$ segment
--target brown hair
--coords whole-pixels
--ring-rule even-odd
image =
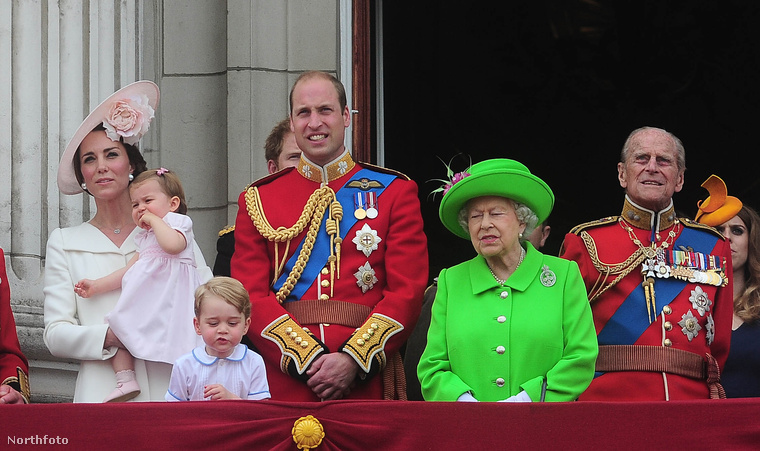
[[[197,288],[195,294],[194,310],[196,317],[200,317],[200,313],[202,301],[209,296],[214,295],[219,297],[229,304],[235,307],[238,311],[244,315],[244,319],[248,319],[251,314],[251,306],[248,292],[238,280],[224,276],[218,276],[211,279]]]
[[[264,148],[265,150],[265,156],[266,160],[270,160],[277,161],[283,149],[283,143],[288,133],[291,133],[290,126],[290,120],[287,118],[276,124],[275,126],[267,137]]]
[[[760,319],[760,217],[756,211],[750,207],[744,205],[737,214],[744,223],[747,229],[748,237],[747,260],[744,266],[745,284],[745,289],[738,298],[734,299],[734,310],[735,314],[747,323],[752,323]]]
[[[176,196],[180,199],[180,204],[176,212],[182,214],[187,214],[187,206],[184,191],[178,176],[173,172],[161,168],[157,168],[144,171],[134,178],[130,186],[130,190],[138,186],[151,179],[156,180],[164,193],[170,197]]]
[[[340,108],[342,113],[347,104],[347,99],[344,86],[336,77],[326,72],[320,71],[309,71],[300,75],[293,85],[290,92],[289,99],[290,109],[291,115],[293,110],[293,94],[296,87],[300,82],[313,78],[321,78],[332,83],[338,97]]]
[[[147,170],[147,164],[137,146],[125,143],[121,137],[119,141],[125,148],[130,164],[133,168],[132,175],[136,177],[141,173]],[[81,142],[79,147],[78,147],[73,159],[72,159],[75,177],[80,185],[84,181],[81,169],[80,155],[81,149]],[[91,132],[100,131],[105,131],[105,128],[102,123],[95,126]],[[85,190],[89,195],[89,191]]]

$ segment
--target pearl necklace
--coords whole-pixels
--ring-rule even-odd
[[[488,264],[489,270],[496,281],[502,286],[506,284],[507,279],[501,279],[496,276],[492,268]],[[516,266],[515,267],[513,272],[517,270],[522,262],[524,258],[526,253],[525,249],[521,247],[521,253],[520,258]]]

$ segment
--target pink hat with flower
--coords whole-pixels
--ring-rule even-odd
[[[132,83],[115,92],[106,99],[89,114],[80,125],[69,142],[63,154],[59,165],[57,181],[60,190],[65,194],[71,195],[83,192],[76,178],[74,171],[73,159],[83,139],[97,126],[102,124],[108,137],[115,142],[122,140],[125,144],[135,145],[139,142],[140,138],[145,135],[155,114],[159,99],[159,90],[157,85],[150,81],[145,80]]]

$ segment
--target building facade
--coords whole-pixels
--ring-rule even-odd
[[[351,0],[11,0],[0,2],[0,159],[0,246],[5,250],[19,337],[30,364],[33,402],[63,402],[71,400],[78,363],[52,357],[43,342],[43,285],[47,236],[56,228],[75,225],[92,217],[96,204],[86,195],[65,196],[57,190],[56,175],[61,153],[71,135],[88,112],[116,89],[140,78],[155,81],[162,91],[154,125],[140,144],[149,167],[165,166],[178,173],[184,185],[197,240],[210,267],[214,263],[217,231],[235,220],[237,196],[249,182],[267,174],[262,145],[272,126],[287,115],[289,88],[301,72],[317,68],[338,75],[351,95]]]

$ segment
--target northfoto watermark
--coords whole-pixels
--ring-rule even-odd
[[[54,437],[46,435],[41,436],[39,435],[35,435],[23,437],[19,436],[20,437],[7,436],[7,444],[12,445],[67,445],[69,442],[68,438],[57,436]]]

